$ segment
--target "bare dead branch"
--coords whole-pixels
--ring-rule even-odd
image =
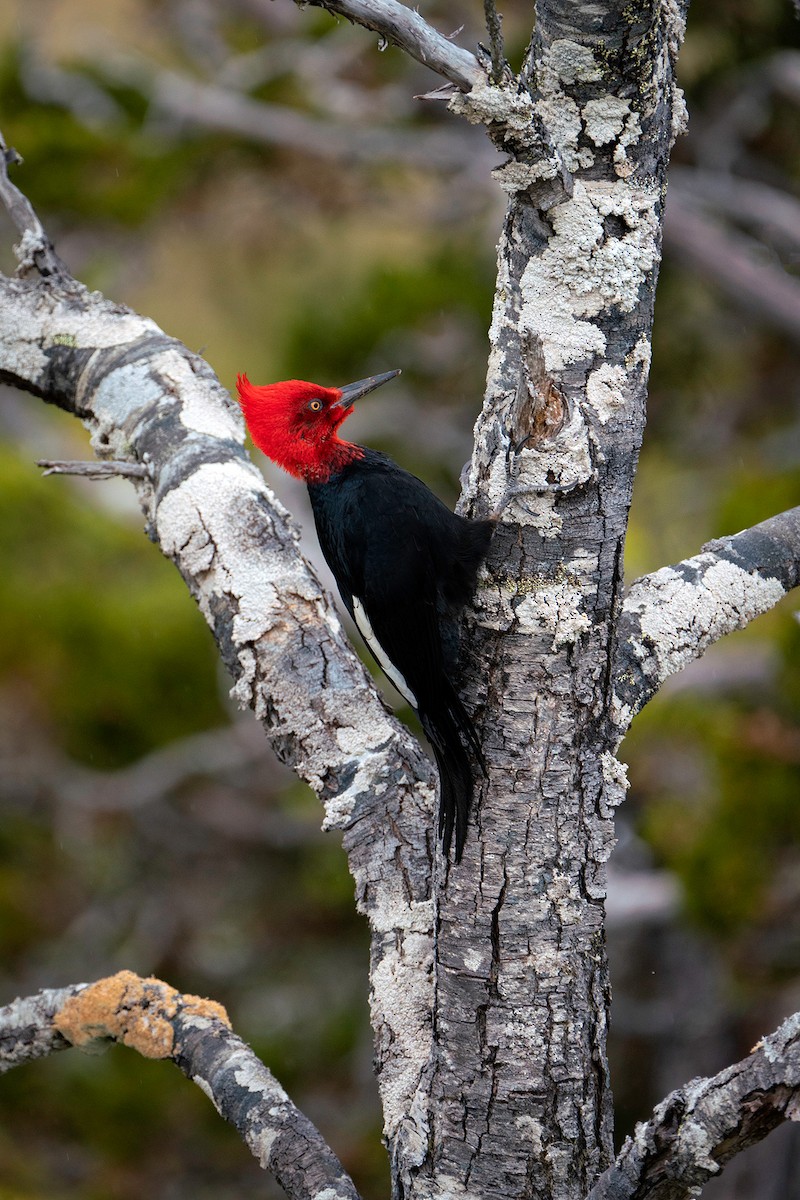
[[[102,480],[116,477],[147,478],[149,473],[145,464],[111,460],[86,461],[74,460],[37,460],[36,465],[42,468],[44,476],[57,475],[67,475],[84,477],[97,480]]]
[[[484,0],[484,11],[489,41],[492,64],[492,79],[495,84],[499,84],[502,80],[505,63],[504,43],[502,33],[502,18],[498,11],[494,0]]]
[[[416,11],[394,0],[303,0],[314,6],[323,8],[377,33],[380,37],[406,51],[410,56],[441,75],[465,92],[485,79],[484,72],[473,54],[455,45],[431,27]]]
[[[670,1094],[655,1110],[651,1120],[637,1126],[633,1137],[628,1137],[614,1165],[603,1174],[588,1195],[587,1200],[635,1200],[646,1196],[648,1200],[691,1200],[707,1180],[719,1174],[725,1164],[737,1154],[763,1138],[783,1120],[800,1118],[800,1016],[798,1012],[756,1046],[747,1058],[712,1077],[697,1079]]]
[[[791,509],[738,534],[711,542],[698,555],[639,578],[632,585],[623,604],[614,669],[616,699],[614,709],[618,725],[623,730],[668,677],[702,655],[711,644],[772,608],[788,591],[800,584],[800,508]]]
[[[22,239],[15,249],[19,262],[19,273],[34,270],[44,277],[51,276],[62,281],[70,277],[68,270],[56,252],[29,200],[8,178],[8,166],[22,163],[21,158],[13,148],[8,148],[0,134],[0,197]]]
[[[680,191],[669,192],[664,225],[665,244],[680,258],[688,262],[719,287],[740,307],[770,321],[795,341],[800,341],[800,283],[782,269],[779,263],[769,261],[764,255],[763,249],[744,235],[723,229],[719,224],[686,202]]]
[[[271,1171],[292,1200],[305,1200],[310,1195],[326,1194],[332,1200],[359,1200],[355,1186],[315,1126],[297,1108],[268,1069],[232,1030],[225,1010],[215,1002],[180,993],[162,981],[125,971],[93,983],[45,990],[0,1009],[0,1072],[72,1046],[85,1047],[112,1040],[138,1051],[144,1058],[171,1059],[211,1100],[219,1113],[234,1126],[264,1169]]]

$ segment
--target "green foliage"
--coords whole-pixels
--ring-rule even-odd
[[[56,737],[70,754],[101,767],[120,765],[171,739],[221,722],[223,715],[217,696],[216,659],[212,641],[176,572],[140,534],[78,501],[65,480],[41,479],[34,466],[5,451],[0,452],[0,560],[14,566],[0,575],[0,619],[5,635],[0,644],[0,675],[4,682],[32,698],[32,702],[53,725]]]

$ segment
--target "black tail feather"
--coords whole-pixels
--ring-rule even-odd
[[[469,751],[473,754],[485,775],[486,764],[473,723],[454,689],[438,712],[420,712],[422,725],[434,751],[440,780],[439,833],[445,858],[449,855],[455,832],[455,864],[461,861],[467,833],[467,828],[474,787],[474,773]]]

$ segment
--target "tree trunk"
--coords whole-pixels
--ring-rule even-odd
[[[470,1196],[569,1200],[584,1196],[612,1156],[612,1113],[606,1047],[609,989],[604,933],[605,865],[614,844],[613,811],[625,793],[625,770],[614,757],[620,734],[611,719],[611,647],[619,605],[624,541],[635,468],[642,436],[667,158],[680,101],[672,80],[672,55],[682,31],[676,10],[642,5],[638,24],[629,5],[584,6],[542,3],[526,69],[541,140],[553,152],[543,179],[540,150],[499,171],[514,184],[501,242],[487,390],[462,506],[471,513],[501,508],[500,523],[464,641],[470,648],[465,690],[481,717],[489,771],[462,866],[439,873],[436,951],[436,1055],[431,1095],[433,1140],[428,1180],[417,1180],[414,1195],[442,1197],[463,1187]]]

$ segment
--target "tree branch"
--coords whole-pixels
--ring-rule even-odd
[[[124,462],[115,460],[95,461],[65,460],[37,460],[36,465],[43,469],[43,475],[68,475],[100,480],[118,477],[137,478],[145,478],[149,475],[145,464]]]
[[[20,265],[20,273],[33,269],[43,277],[52,276],[63,281],[70,276],[68,270],[56,252],[29,200],[8,178],[9,165],[21,165],[23,158],[12,148],[8,148],[0,133],[0,197],[18,231],[22,235],[20,244],[15,248]]]
[[[0,1008],[0,1072],[71,1046],[85,1047],[112,1040],[135,1049],[145,1058],[170,1059],[209,1097],[219,1113],[235,1127],[261,1165],[272,1172],[289,1197],[298,1200],[323,1193],[332,1200],[358,1200],[358,1192],[339,1161],[313,1124],[299,1111],[268,1069],[232,1030],[225,1010],[218,1003],[182,993],[155,978],[144,979],[127,970],[94,983],[47,990]]]
[[[646,1196],[648,1200],[689,1200],[710,1177],[718,1175],[725,1164],[737,1154],[763,1138],[784,1119],[800,1119],[800,1013],[796,1013],[754,1048],[749,1057],[711,1077],[695,1080],[670,1094],[655,1110],[651,1121],[637,1125],[633,1138],[628,1137],[614,1165],[603,1173],[586,1200],[635,1200]]]
[[[215,636],[222,658],[235,680],[233,698],[257,712],[278,757],[314,788],[326,807],[325,829],[342,829],[359,908],[371,921],[373,978],[386,984],[373,990],[372,1015],[388,1137],[393,1153],[410,1144],[414,1156],[427,1144],[427,1109],[413,1100],[428,1068],[432,1042],[433,906],[430,891],[435,777],[431,765],[407,730],[390,715],[346,639],[330,600],[298,549],[298,532],[244,452],[241,414],[206,363],[145,318],[88,290],[67,275],[13,280],[0,276],[0,380],[31,392],[79,416],[88,427],[98,456],[147,466],[148,476],[133,480],[153,540],[176,565]]]
[[[613,709],[617,723],[623,731],[668,677],[702,655],[711,644],[772,608],[788,591],[800,584],[800,508],[791,509],[740,533],[710,542],[700,554],[637,579],[632,585],[622,607],[614,665],[615,699]]]
[[[394,0],[307,0],[311,5],[323,8],[377,33],[380,37],[404,50],[419,62],[440,74],[463,91],[467,91],[477,84],[485,81],[486,77],[475,55],[455,45],[429,25],[417,12]]]

